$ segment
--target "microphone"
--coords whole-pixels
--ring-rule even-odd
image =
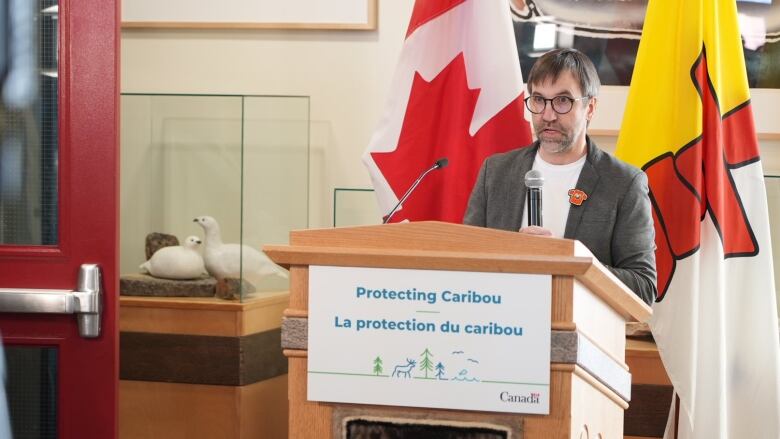
[[[527,212],[528,226],[542,226],[542,188],[544,180],[540,171],[532,169],[525,174],[526,195],[527,203]]]
[[[384,218],[382,224],[388,223],[392,217],[396,212],[401,205],[410,195],[420,183],[427,174],[437,169],[443,168],[448,165],[448,158],[440,158],[429,168],[422,173],[415,181],[405,193],[398,202]]]

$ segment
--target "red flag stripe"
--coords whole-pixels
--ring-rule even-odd
[[[760,160],[758,142],[754,130],[747,131],[746,127],[753,125],[752,105],[749,100],[738,106],[723,116],[723,142],[727,160],[730,168],[737,168]]]
[[[414,7],[411,18],[405,38],[407,38],[418,28],[424,24],[443,14],[456,6],[465,2],[465,0],[417,0]]]

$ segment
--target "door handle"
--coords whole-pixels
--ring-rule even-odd
[[[75,291],[63,290],[33,289],[10,289],[0,288],[0,313],[39,313],[76,314],[78,324],[79,334],[84,338],[95,338],[100,335],[103,298],[100,267],[96,264],[82,264],[79,270],[77,287]]]

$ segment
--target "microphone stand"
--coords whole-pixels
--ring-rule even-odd
[[[445,157],[436,161],[433,166],[424,171],[415,181],[405,193],[398,202],[384,218],[382,224],[387,224],[392,217],[397,211],[400,206],[411,194],[420,183],[426,175],[437,169],[445,167],[448,163],[448,161]]]

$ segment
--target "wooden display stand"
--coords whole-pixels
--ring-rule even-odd
[[[282,327],[282,344],[289,362],[289,438],[343,438],[352,420],[380,420],[402,425],[437,424],[463,430],[464,434],[471,428],[486,428],[505,433],[496,437],[531,438],[617,438],[623,436],[623,413],[630,399],[631,379],[625,360],[625,320],[646,321],[652,311],[593,257],[585,247],[577,241],[520,235],[516,233],[437,222],[414,223],[334,229],[294,231],[290,234],[290,246],[267,246],[263,249],[276,262],[291,269],[291,297]],[[550,397],[550,415],[520,415],[503,413],[327,403],[307,401],[308,265],[552,274],[552,315]]]
[[[632,370],[632,403],[625,416],[624,439],[662,439],[670,410],[670,405],[673,395],[673,387],[663,365],[656,344],[648,337],[628,338],[626,349],[626,362]]]
[[[120,334],[119,437],[123,439],[146,438],[232,438],[256,438],[281,439],[287,437],[287,362],[280,353],[280,328],[283,310],[289,305],[289,293],[264,293],[240,303],[211,298],[120,297]]]

